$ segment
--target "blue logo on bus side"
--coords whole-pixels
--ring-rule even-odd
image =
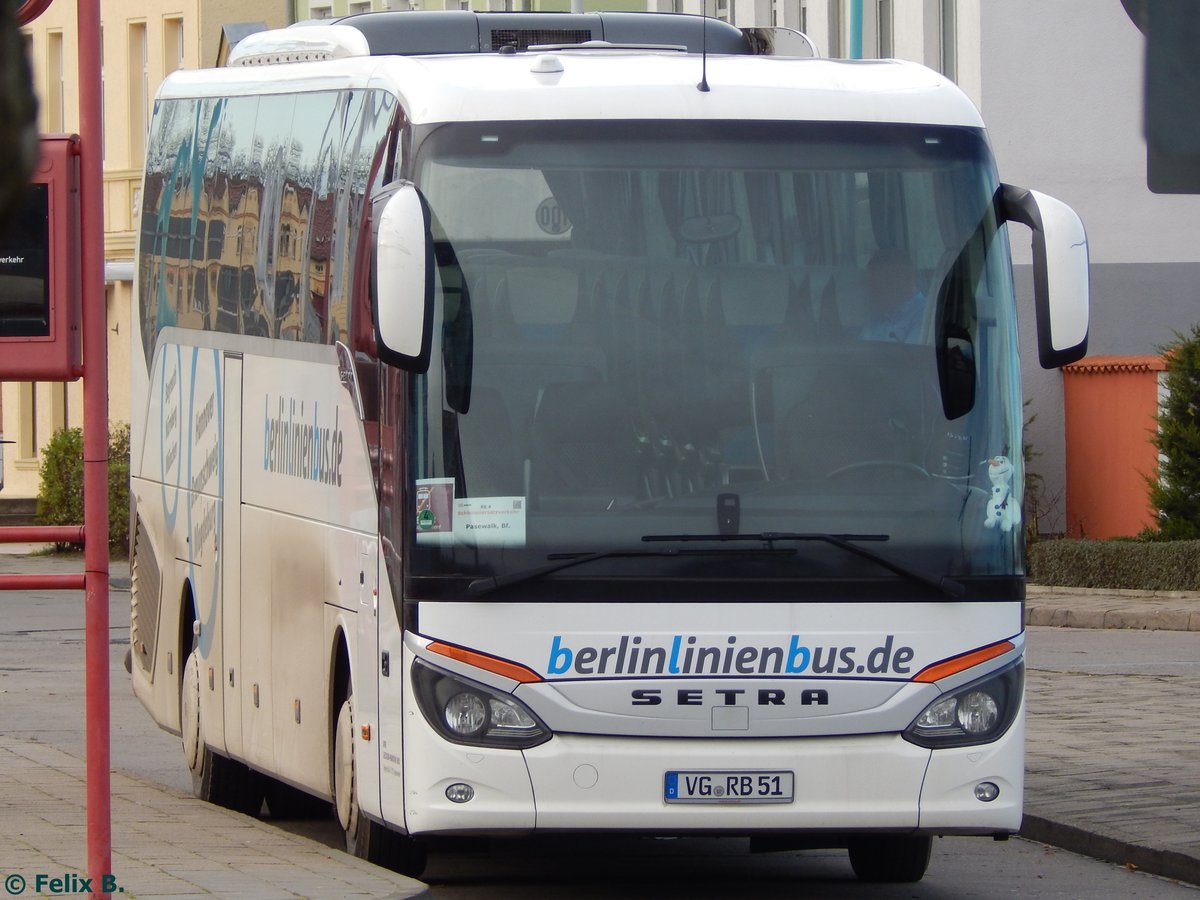
[[[212,357],[217,431],[215,452],[217,461],[217,495],[213,528],[216,548],[221,547],[221,513],[224,503],[223,453],[224,422],[219,352],[213,348]],[[211,589],[207,613],[202,624],[199,645],[201,655],[207,659],[213,643],[220,591],[222,570],[220,553],[215,551],[211,575]],[[188,472],[194,471],[192,455],[195,448],[195,402],[196,376],[200,353],[199,348],[193,348],[189,396],[188,441]],[[188,538],[192,551],[189,555],[189,579],[194,588],[196,584],[195,569],[195,560],[200,551],[200,541],[195,540],[192,510],[196,495],[189,484],[188,501]]]
[[[198,608],[196,612],[202,619],[199,647],[202,655],[207,657],[212,647],[221,585],[221,554],[215,553],[210,577],[211,587],[206,605],[195,592],[197,581],[196,558],[210,534],[215,538],[215,546],[219,548],[222,540],[222,511],[224,503],[224,422],[219,350],[213,349],[211,355],[213,369],[214,395],[205,404],[205,425],[214,418],[217,426],[215,445],[206,462],[204,482],[191,483],[191,474],[194,470],[197,374],[201,361],[200,348],[192,348],[186,411],[188,425],[187,440],[186,530],[188,550],[188,576]],[[178,512],[180,493],[184,491],[184,462],[179,458],[182,429],[180,419],[184,414],[182,371],[182,349],[178,344],[164,348],[161,380],[164,409],[167,409],[167,396],[172,392],[176,393],[174,410],[162,417],[160,427],[160,453],[161,489],[164,518],[168,534],[174,533]],[[203,516],[197,524],[193,516],[198,489],[204,488],[213,473],[217,478],[217,489],[211,517]],[[168,384],[167,359],[173,346],[176,362],[172,381]],[[172,466],[174,470],[173,484],[167,475]]]

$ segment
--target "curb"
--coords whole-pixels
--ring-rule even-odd
[[[1130,598],[1150,599],[1200,600],[1200,592],[1167,590],[1167,591],[1093,587],[1077,587],[1058,585],[1045,585],[1029,582],[1027,586],[1027,594],[1037,596],[1078,595],[1091,596],[1110,596]]]
[[[1087,831],[1088,830],[1025,813],[1018,836],[1026,839],[1054,846],[1067,851],[1190,884],[1200,885],[1200,859],[1181,852],[1156,849]]]
[[[1024,604],[1026,625],[1090,629],[1120,629],[1200,632],[1200,592],[1155,591],[1028,585]]]

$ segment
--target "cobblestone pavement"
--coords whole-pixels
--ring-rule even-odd
[[[1024,835],[1094,857],[1135,866],[1162,875],[1200,885],[1200,740],[1197,736],[1196,714],[1200,707],[1200,635],[1151,632],[1137,636],[1146,654],[1136,665],[1114,666],[1097,659],[1104,652],[1080,654],[1079,664],[1044,665],[1038,661],[1036,626],[1029,638],[1033,652],[1027,651],[1027,749]],[[1157,662],[1153,648],[1172,642],[1175,663]]]
[[[112,870],[118,881],[113,896],[124,892],[123,884],[136,885],[136,895],[176,898],[252,896],[256,898],[333,897],[352,898],[428,898],[425,885],[252,818],[237,814],[116,771],[111,777],[113,837]],[[85,868],[85,761],[46,744],[0,737],[0,838],[8,894],[35,893],[37,872],[65,878]]]

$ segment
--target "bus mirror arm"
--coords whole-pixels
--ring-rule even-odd
[[[1009,185],[1001,185],[998,199],[1002,219],[1027,225],[1032,231],[1033,275],[1039,358],[1043,368],[1057,368],[1082,358],[1087,352],[1089,321],[1089,277],[1087,237],[1082,221],[1070,207],[1058,200],[1038,192]]]
[[[434,290],[434,253],[428,205],[416,187],[410,183],[400,183],[373,200],[374,232],[374,262],[371,283],[371,298],[376,340],[381,360],[411,372],[425,372],[430,362],[432,310]]]

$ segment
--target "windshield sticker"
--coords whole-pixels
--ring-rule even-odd
[[[454,526],[454,479],[450,478],[419,479],[416,484],[416,530],[418,543],[448,543],[452,541]]]
[[[475,546],[525,546],[527,500],[522,496],[455,498],[455,480],[451,478],[419,479],[416,484],[416,537],[419,544],[442,545],[459,544]]]
[[[571,224],[555,197],[548,197],[539,204],[536,211],[536,220],[539,228],[548,235],[559,236],[566,234],[571,228]]]
[[[488,498],[464,498],[456,501],[454,511],[454,529],[457,540],[479,546],[524,546],[526,538],[526,502],[524,497],[492,497]]]
[[[992,485],[991,493],[984,525],[988,528],[998,527],[1004,532],[1009,532],[1021,522],[1020,502],[1012,493],[1012,481],[1014,474],[1014,466],[1007,456],[996,456],[984,461],[988,466],[988,475]]]

